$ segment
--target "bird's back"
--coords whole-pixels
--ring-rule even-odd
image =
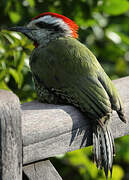
[[[113,84],[100,65],[95,57],[86,46],[82,44],[77,40],[73,38],[68,37],[66,38],[60,38],[49,43],[44,47],[40,47],[36,48],[32,54],[30,63],[36,84],[36,87],[41,90],[41,87],[47,91],[51,95],[53,100],[49,99],[48,103],[58,103],[58,99],[63,98],[63,102],[69,103],[74,105],[78,107],[82,110],[90,114],[94,118],[98,118],[102,116],[112,112],[112,110],[116,110],[120,118],[124,121],[125,119],[123,113],[123,109],[121,100],[119,95]],[[50,98],[50,96],[47,97]]]

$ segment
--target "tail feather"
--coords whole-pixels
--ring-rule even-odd
[[[110,129],[110,127],[108,132],[112,143],[113,155],[114,157],[115,155],[115,147],[114,138]]]
[[[122,121],[125,123],[126,123],[126,118],[122,109],[121,108],[118,112],[117,110],[117,113],[119,117],[121,120]]]
[[[100,164],[101,160],[100,161],[101,157],[100,143],[100,141],[98,139],[100,138],[98,133],[97,130],[98,129],[95,129],[95,133],[93,133],[93,144],[94,142],[93,150],[94,158],[94,162],[96,162],[97,168],[100,168]]]
[[[116,110],[118,115],[122,122],[123,121],[125,123],[126,123],[126,119],[123,107],[123,104],[120,98],[119,99],[119,109],[114,109]]]
[[[102,169],[103,167],[105,172],[106,178],[108,178],[108,176],[109,170],[112,176],[112,166],[113,162],[114,148],[114,140],[112,136],[111,131],[108,125],[105,125],[107,126],[103,128],[102,126],[98,125],[94,127],[93,132],[93,150],[94,160],[96,163],[97,167]]]
[[[108,137],[109,143],[109,150],[108,148],[109,152],[108,153],[110,154],[109,158],[109,165],[108,169],[110,170],[112,176],[112,165],[113,161],[114,147],[113,149],[114,146],[112,142],[111,135],[109,131],[108,131],[106,132]],[[110,152],[111,152],[112,153],[110,153]]]

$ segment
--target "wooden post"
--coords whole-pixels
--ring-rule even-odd
[[[62,179],[52,164],[49,160],[46,160],[38,162],[25,166],[24,167],[24,173],[23,180],[62,180]]]
[[[21,125],[21,117],[20,104],[18,98],[11,92],[4,90],[0,90],[0,180],[22,180],[22,144]]]
[[[65,105],[61,105],[45,104],[34,101],[33,102],[25,103],[21,106],[22,108],[23,122],[22,120],[23,138],[23,164],[26,164],[34,162],[61,154],[88,146],[92,144],[92,131],[90,123],[82,113],[77,109],[71,106]],[[127,118],[127,122],[126,124],[121,121],[116,113],[117,112],[113,112],[111,126],[112,131],[114,138],[117,138],[129,134],[129,80],[129,76],[124,78],[113,81],[120,94],[125,106],[125,114]]]

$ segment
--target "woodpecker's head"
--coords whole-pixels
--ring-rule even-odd
[[[77,32],[78,30],[78,25],[74,22],[68,18],[62,15],[56,13],[47,12],[43,13],[38,16],[37,16],[30,21],[26,27],[13,27],[8,29],[11,30],[23,33],[24,34],[29,38],[35,42],[33,43],[37,46],[39,45],[48,43],[51,40],[53,40],[59,37],[66,37],[71,36],[69,37],[77,38],[78,36]]]

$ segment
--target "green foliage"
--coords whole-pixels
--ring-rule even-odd
[[[43,12],[50,11],[63,14],[76,21],[76,23],[80,26],[79,35],[79,40],[85,44],[96,56],[109,76],[114,79],[129,75],[129,0],[123,0],[69,0],[65,1],[59,0],[51,1],[53,0],[23,0],[19,1],[11,0],[1,0],[0,5],[1,16],[0,17],[1,24],[0,39],[0,88],[5,89],[10,89],[19,96],[21,102],[31,101],[37,97],[34,88],[31,73],[29,69],[29,57],[33,47],[32,42],[19,33],[11,32],[4,30],[8,27],[27,24],[31,18]],[[60,174],[64,177],[63,179],[71,180],[71,176],[75,180],[88,180],[96,179],[103,180],[104,178],[102,171],[98,171],[96,167],[91,160],[92,160],[92,153],[91,147],[69,153],[64,156],[53,160]],[[128,175],[129,163],[129,144],[128,137],[124,137],[116,140],[117,155],[115,158],[113,174],[113,180],[129,179]]]
[[[33,89],[31,74],[29,72],[29,65],[28,67],[29,60],[29,56],[30,52],[28,51],[32,50],[33,47],[29,40],[28,41],[25,37],[21,36],[14,32],[9,32],[5,30],[4,30],[0,32],[0,88],[5,89],[10,89],[14,91],[20,98],[23,101],[28,101],[35,97],[36,97],[36,95]],[[30,96],[27,95],[29,94]]]
[[[123,1],[119,0],[115,0],[107,1],[109,0],[104,0],[104,2],[102,6],[102,10],[106,13],[110,15],[119,15],[127,11],[128,9],[129,11],[129,2],[126,0],[121,0]]]
[[[68,157],[68,160],[73,166],[78,167],[79,174],[81,175],[82,179],[90,180],[94,180],[99,179],[104,180],[105,178],[104,172],[100,170],[98,170],[96,166],[93,162],[90,157],[91,155],[92,149],[90,148],[86,148],[88,149],[83,149],[68,153],[66,156],[67,159]],[[114,165],[113,168],[112,180],[119,180],[123,178],[124,174],[124,172],[122,168],[118,165]]]

